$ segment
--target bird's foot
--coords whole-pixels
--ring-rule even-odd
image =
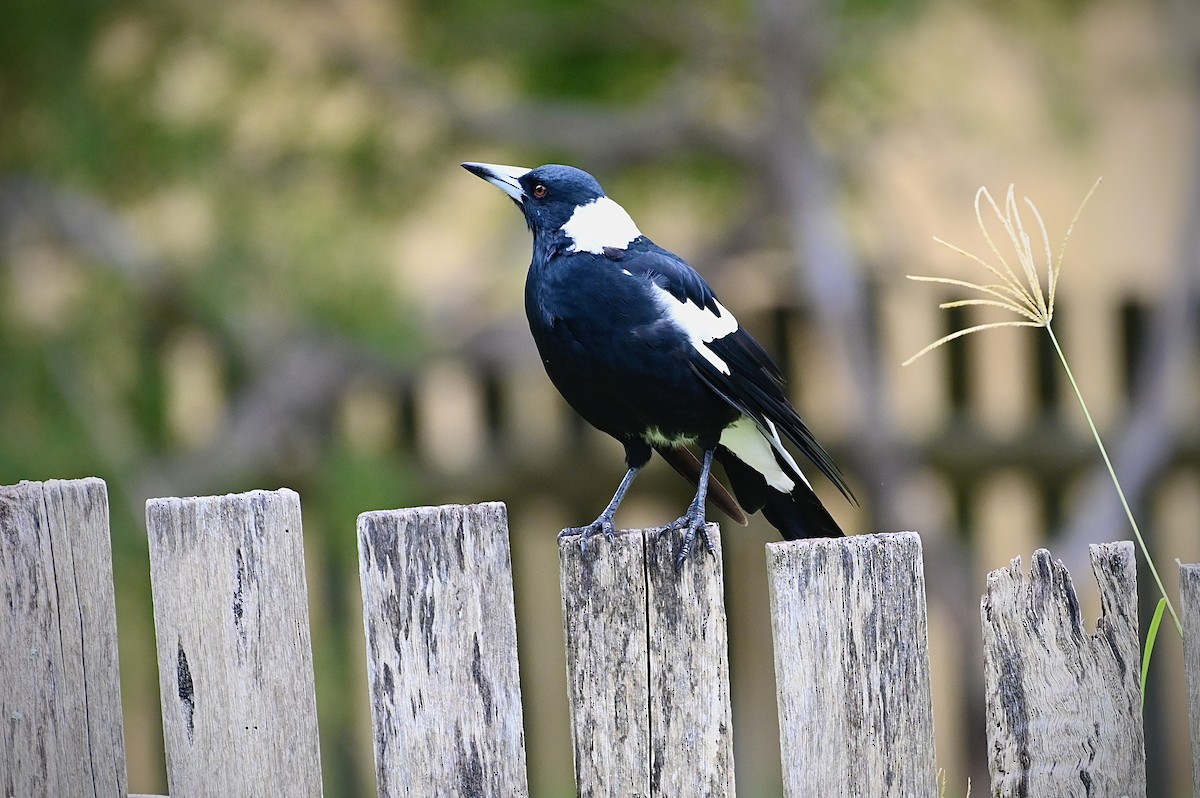
[[[675,557],[675,567],[679,569],[692,552],[697,536],[701,537],[708,553],[715,556],[715,547],[707,532],[707,522],[703,505],[692,504],[685,515],[662,527],[658,533],[659,538],[674,531],[683,531],[684,535],[682,543]]]
[[[586,554],[589,542],[597,534],[602,534],[610,543],[615,541],[616,531],[612,515],[604,513],[588,526],[563,529],[558,536],[560,540],[568,537],[579,536],[581,553]]]

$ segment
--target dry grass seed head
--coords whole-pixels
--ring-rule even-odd
[[[1037,232],[1040,236],[1039,255],[1044,258],[1046,277],[1044,290],[1032,239],[1026,230],[1012,184],[1007,189],[1002,210],[985,186],[976,191],[974,203],[977,223],[995,259],[996,264],[935,236],[936,241],[980,265],[997,279],[995,283],[978,283],[954,278],[907,275],[910,280],[944,284],[980,293],[983,297],[974,297],[942,303],[938,307],[945,309],[972,306],[996,307],[1014,314],[1021,318],[979,324],[956,331],[936,340],[905,361],[904,366],[948,342],[972,333],[999,327],[1049,327],[1052,319],[1058,279],[1066,244],[1083,209],[1099,184],[1098,179],[1087,194],[1069,225],[1057,258],[1053,257],[1048,233],[1043,218],[1029,197],[1022,198],[1036,222]],[[992,210],[1008,238],[1009,245],[1015,253],[1020,274],[1010,265],[990,232],[983,215],[984,200]]]

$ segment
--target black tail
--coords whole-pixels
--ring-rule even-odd
[[[747,512],[762,511],[763,515],[781,534],[785,540],[825,537],[840,537],[844,533],[813,491],[803,481],[799,481],[791,493],[785,493],[769,486],[762,474],[744,463],[724,446],[718,446],[715,457],[724,467],[732,490],[738,501]]]
[[[801,482],[789,495],[768,487],[768,499],[762,510],[764,517],[779,530],[783,538],[789,540],[805,538],[841,537],[844,533],[813,491]]]

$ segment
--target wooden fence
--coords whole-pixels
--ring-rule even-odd
[[[147,515],[169,792],[171,796],[321,795],[322,787],[299,496],[287,489],[218,497],[151,500]],[[493,503],[363,513],[358,536],[378,791],[380,796],[528,795],[506,509]],[[734,767],[720,540],[712,526],[717,556],[672,566],[673,541],[639,529],[599,542],[584,557],[573,539],[559,543],[576,779],[581,796],[733,795]],[[767,545],[784,784],[786,795],[932,796],[937,794],[921,545],[917,534],[899,533]],[[0,487],[0,787],[7,796],[125,796],[127,792],[106,486],[98,478]],[[1133,549],[1127,542],[1092,547],[1103,611],[1094,634],[1086,631],[1069,574],[1040,550],[1027,574],[1019,560],[990,574],[982,603],[991,794],[1001,796],[1146,796]],[[1193,740],[1200,739],[1200,566],[1184,565],[1181,574]]]

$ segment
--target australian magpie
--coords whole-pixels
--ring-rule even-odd
[[[587,422],[623,443],[628,470],[604,512],[588,526],[564,530],[562,535],[581,534],[584,547],[594,534],[615,535],[613,516],[634,479],[655,450],[698,487],[686,514],[662,529],[685,532],[677,563],[685,560],[698,534],[707,542],[705,504],[708,493],[734,519],[745,524],[745,511],[759,511],[788,539],[842,535],[842,530],[824,507],[783,441],[792,442],[851,501],[855,500],[843,476],[786,398],[782,374],[772,359],[717,298],[703,277],[675,254],[654,244],[590,174],[566,165],[546,165],[532,169],[468,161],[461,166],[504,191],[519,206],[533,235],[533,253],[525,288],[526,316],[548,376],[565,399]],[[714,458],[723,465],[736,502],[710,474]],[[703,454],[698,463],[687,447],[697,446]]]

